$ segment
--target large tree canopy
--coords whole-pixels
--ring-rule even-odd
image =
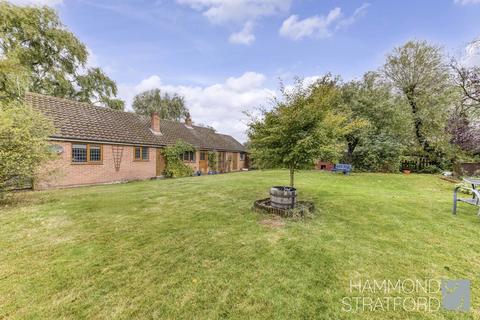
[[[408,109],[405,100],[393,94],[391,86],[383,81],[377,73],[369,72],[360,80],[353,80],[344,84],[342,88],[342,109],[354,120],[363,121],[367,124],[359,127],[347,135],[347,141],[348,145],[346,157],[346,162],[354,164],[356,169],[374,171],[397,171],[400,164],[400,158],[411,140],[411,136],[408,129],[411,124],[408,116]]]
[[[258,167],[276,168],[288,168],[290,172],[290,185],[294,186],[294,172],[298,169],[311,168],[317,159],[333,160],[339,158],[344,148],[344,136],[354,128],[355,122],[348,124],[346,116],[338,114],[334,111],[340,103],[340,93],[336,80],[327,75],[310,86],[305,86],[303,81],[298,81],[294,88],[281,88],[283,98],[275,100],[272,110],[264,111],[260,119],[255,119],[250,123],[248,135],[249,139],[249,147],[253,161]]]
[[[133,103],[133,108],[135,112],[140,114],[149,115],[154,112],[158,114],[160,118],[178,121],[187,116],[188,110],[185,104],[184,98],[176,94],[170,95],[168,93],[162,94],[160,89],[153,89],[141,93],[135,96]]]
[[[431,156],[438,153],[442,145],[447,141],[445,133],[445,126],[448,115],[448,110],[452,105],[452,89],[448,67],[445,63],[440,48],[423,41],[409,41],[404,45],[394,49],[387,59],[383,69],[385,75],[407,100],[410,107],[414,126],[414,132],[419,146],[427,155]]]
[[[22,89],[38,93],[73,99],[84,102],[104,105],[117,109],[123,109],[123,101],[116,99],[117,89],[115,82],[106,76],[100,68],[86,68],[88,53],[87,49],[74,34],[67,30],[60,20],[55,10],[47,7],[16,6],[0,0],[0,59],[2,66],[0,70],[0,87],[3,95],[14,95],[19,93],[17,78],[27,85]],[[15,64],[21,69],[12,68]],[[26,82],[25,71],[28,77]]]

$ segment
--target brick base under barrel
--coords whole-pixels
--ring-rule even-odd
[[[293,209],[276,208],[272,206],[270,198],[261,199],[254,202],[253,209],[258,212],[274,214],[284,217],[291,217],[296,214],[302,216],[304,216],[313,213],[315,209],[314,203],[310,201],[296,201],[296,207]]]

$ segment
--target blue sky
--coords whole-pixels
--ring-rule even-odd
[[[340,75],[346,80],[362,76],[364,72],[380,68],[388,51],[410,39],[426,40],[443,46],[448,54],[459,56],[464,55],[466,44],[480,36],[480,0],[440,0],[366,1],[358,0],[344,1],[322,0],[202,0],[112,1],[90,0],[15,0],[16,4],[41,3],[53,6],[58,10],[63,21],[87,46],[91,52],[90,65],[99,65],[118,83],[121,97],[129,103],[134,95],[143,90],[158,87],[166,91],[177,92],[185,96],[195,122],[212,125],[221,132],[230,133],[244,142],[245,117],[241,112],[259,105],[267,105],[269,98],[275,94],[279,77],[290,82],[293,76],[313,77],[329,72]]]

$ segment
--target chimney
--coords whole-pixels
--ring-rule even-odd
[[[191,127],[192,125],[192,120],[190,114],[191,113],[187,113],[185,119],[185,124],[187,127]]]
[[[160,118],[157,113],[153,112],[151,115],[151,130],[155,133],[160,133]]]

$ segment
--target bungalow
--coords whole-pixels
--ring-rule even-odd
[[[91,184],[107,183],[152,178],[162,176],[165,166],[165,161],[161,152],[162,148],[174,144],[180,139],[195,147],[195,152],[187,152],[181,156],[184,162],[192,167],[194,171],[205,173],[209,172],[208,151],[216,152],[218,156],[217,172],[239,171],[246,167],[246,151],[243,145],[231,136],[217,133],[212,129],[193,125],[190,117],[186,118],[184,123],[161,119],[155,114],[149,117],[127,112],[119,111],[54,97],[28,93],[25,99],[29,104],[52,120],[56,131],[49,139],[58,155],[57,159],[53,160],[43,167],[41,177],[35,184],[35,188],[41,189]]]

